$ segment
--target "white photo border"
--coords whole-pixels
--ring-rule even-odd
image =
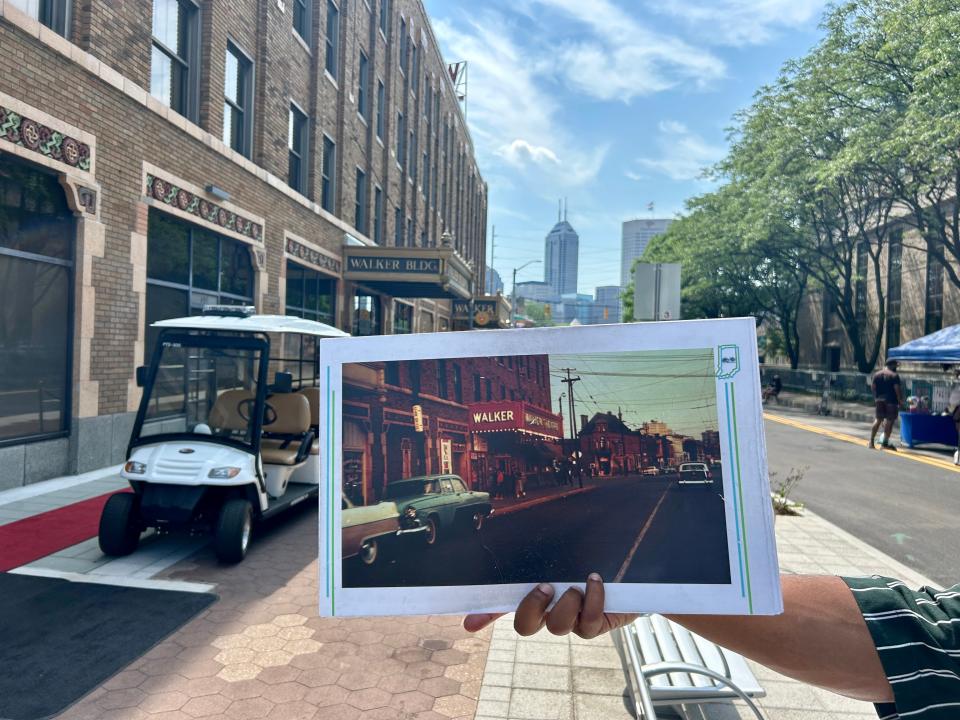
[[[372,337],[324,340],[321,344],[321,455],[319,547],[319,602],[322,616],[355,616],[510,612],[535,585],[529,583],[444,587],[343,588],[342,582],[340,492],[342,477],[342,366],[354,363],[506,356],[571,354],[570,347],[590,348],[590,353],[654,352],[668,350],[712,349],[717,367],[716,395],[726,506],[728,549],[731,583],[724,585],[607,583],[606,611],[693,614],[772,615],[783,612],[764,435],[755,319],[749,318],[728,319]],[[570,586],[584,587],[583,583],[555,583],[558,598]]]

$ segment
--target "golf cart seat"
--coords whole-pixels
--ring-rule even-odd
[[[207,423],[214,429],[220,431],[246,431],[249,421],[242,417],[239,410],[240,405],[248,401],[253,401],[255,397],[253,393],[247,390],[229,390],[220,394],[209,414]]]
[[[261,442],[261,453],[263,462],[267,464],[293,466],[303,462],[307,453],[304,444],[312,440],[310,421],[310,406],[306,397],[298,393],[274,394],[266,402],[275,409],[277,417],[275,421],[264,428],[264,437]]]
[[[300,390],[299,393],[306,397],[310,406],[311,426],[315,434],[319,435],[320,399],[320,390],[316,387],[308,387]],[[319,443],[314,443],[310,451],[312,455],[319,455]]]

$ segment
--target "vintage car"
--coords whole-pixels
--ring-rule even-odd
[[[342,555],[343,561],[357,556],[364,565],[373,565],[381,555],[383,545],[400,532],[399,511],[396,503],[388,501],[369,506],[354,506],[344,494],[342,501],[341,521],[342,527]]]
[[[421,533],[426,545],[435,545],[441,535],[460,529],[480,530],[485,520],[493,511],[488,493],[468,490],[461,477],[452,474],[416,477],[392,482],[387,486],[386,499],[396,503],[400,512],[401,534]]]
[[[682,485],[711,485],[713,481],[712,475],[706,464],[702,463],[684,463],[680,465],[678,473],[678,482]]]

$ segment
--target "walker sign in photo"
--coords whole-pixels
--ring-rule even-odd
[[[606,582],[608,611],[739,614],[775,614],[782,610],[762,425],[755,323],[745,319],[325,340],[321,355],[323,394],[320,554],[321,610],[326,615],[388,615],[511,611],[536,582],[553,582],[560,592],[597,571]]]

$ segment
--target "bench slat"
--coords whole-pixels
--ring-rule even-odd
[[[632,624],[633,636],[638,643],[642,664],[652,664],[663,660],[653,627],[648,616],[641,616]],[[658,676],[649,680],[650,687],[670,687],[670,681],[667,676]]]
[[[671,628],[671,623],[664,617],[660,615],[653,615],[651,621],[662,656],[665,662],[685,662],[680,651]],[[670,685],[689,687],[693,685],[690,675],[683,673],[670,673]]]
[[[676,641],[684,661],[689,664],[708,668],[723,673],[722,669],[711,666],[701,653],[691,633],[686,628],[670,622],[669,626]],[[690,675],[693,685],[697,687],[714,687],[714,680],[701,675]]]

